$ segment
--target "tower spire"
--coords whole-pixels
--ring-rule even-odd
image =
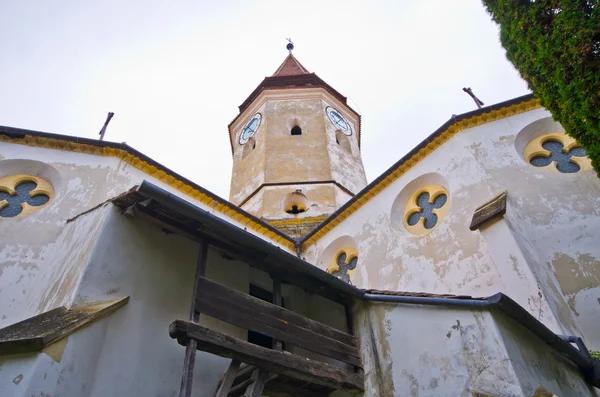
[[[291,55],[294,48],[294,45],[290,37],[285,39],[289,42],[288,43],[286,46],[287,50],[288,50],[290,55]]]

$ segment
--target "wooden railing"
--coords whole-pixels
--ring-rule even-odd
[[[289,376],[330,387],[363,390],[362,366],[356,337],[347,333],[300,315],[282,307],[269,303],[200,276],[197,280],[197,286],[194,307],[195,311],[245,329],[255,331],[286,343],[318,354],[351,365],[347,368],[285,352],[264,348],[192,323],[178,320],[170,326],[170,335],[186,346],[190,339],[196,340],[197,349],[202,350],[257,366],[274,373]]]

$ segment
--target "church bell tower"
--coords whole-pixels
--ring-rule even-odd
[[[288,45],[289,54],[272,76],[266,77],[239,107],[240,114],[228,125],[233,155],[233,169],[229,201],[296,238],[304,235],[366,186],[366,178],[360,152],[360,115],[347,105],[347,99],[317,76],[306,69],[292,54],[293,45],[290,41]]]

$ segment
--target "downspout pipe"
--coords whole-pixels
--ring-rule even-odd
[[[360,298],[364,301],[403,304],[413,304],[433,306],[459,307],[471,309],[494,309],[502,312],[529,330],[549,345],[578,366],[586,379],[592,383],[595,387],[600,388],[600,360],[593,359],[581,337],[560,335],[555,334],[523,308],[506,295],[499,293],[484,299],[465,299],[434,297],[423,297],[379,294],[367,292]],[[578,348],[573,347],[572,343],[576,344]]]

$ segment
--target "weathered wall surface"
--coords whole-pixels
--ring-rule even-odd
[[[0,363],[0,390],[11,391],[6,395],[25,396],[33,395],[88,396],[129,395],[175,395],[179,387],[183,361],[184,349],[168,336],[168,326],[174,319],[188,319],[199,244],[178,235],[165,233],[144,221],[122,215],[117,208],[109,204],[105,211],[107,218],[89,258],[88,264],[74,295],[73,306],[79,306],[130,295],[129,302],[116,312],[69,336],[61,351],[62,358],[55,362],[46,353],[4,357]],[[249,283],[249,267],[243,263],[223,259],[220,253],[210,249],[206,276],[247,293]],[[195,395],[211,395],[230,361],[199,351],[195,373]],[[246,331],[204,316],[201,323],[238,337],[246,339]],[[77,219],[76,223],[87,217],[92,218],[94,211]],[[22,382],[16,383],[12,380],[22,374]]]
[[[184,195],[174,189],[115,157],[101,156],[15,144],[1,143],[0,148],[0,177],[22,173],[42,177],[54,187],[55,196],[46,206],[28,216],[12,218],[0,218],[0,303],[0,328],[56,307],[69,304],[103,221],[103,210],[93,211],[89,216],[78,218],[75,222],[67,223],[68,220],[124,192],[146,180],[177,195],[241,228],[242,224],[216,211],[211,207]],[[258,234],[252,230],[247,228],[249,233]]]
[[[575,366],[555,352],[525,329],[501,315],[496,316],[487,311],[475,311],[434,307],[377,303],[365,303],[355,308],[356,323],[359,329],[365,369],[367,396],[408,396],[419,397],[434,396],[439,397],[472,396],[472,392],[476,391],[494,396],[513,397],[533,397],[536,388],[541,385],[560,396],[596,396],[593,388],[585,383]]]
[[[230,131],[234,152],[233,173],[230,196],[231,201],[236,204],[244,203],[241,207],[257,216],[272,219],[281,219],[281,205],[286,193],[278,196],[281,191],[280,186],[264,186],[248,200],[244,201],[263,184],[288,184],[288,189],[304,188],[304,184],[295,186],[295,182],[314,182],[334,180],[355,194],[367,184],[358,144],[359,118],[352,112],[344,112],[344,106],[322,89],[305,89],[267,90],[261,94],[250,108],[232,124]],[[331,213],[348,200],[348,193],[340,194],[336,191],[339,187],[321,185],[321,190],[329,189],[323,192],[315,192],[315,198],[310,200],[316,205],[311,216]],[[256,113],[261,113],[262,124],[255,134],[256,148],[244,158],[244,145],[239,145],[239,135],[245,123]],[[329,104],[339,109],[353,126],[353,135],[336,137],[336,128],[327,115],[325,109]],[[302,135],[291,135],[291,129],[296,126],[301,127]]]
[[[551,117],[545,109],[536,109],[460,132],[419,162],[354,213],[303,252],[305,258],[324,270],[331,259],[323,256],[322,252],[335,252],[341,238],[346,236],[356,240],[360,260],[351,280],[357,287],[485,296],[501,291],[510,296],[556,332],[582,335],[591,348],[600,349],[600,336],[596,330],[600,319],[600,243],[600,181],[592,170],[563,174],[528,164],[523,159],[520,131],[529,131],[528,140],[540,134],[554,132],[559,127],[551,122],[537,127],[533,134],[527,128],[537,121]],[[402,219],[406,198],[428,183],[440,184],[448,191],[449,209],[446,215],[432,231],[424,235],[413,235],[404,227]],[[473,232],[468,229],[475,209],[505,189],[508,195],[507,213],[502,221]]]

